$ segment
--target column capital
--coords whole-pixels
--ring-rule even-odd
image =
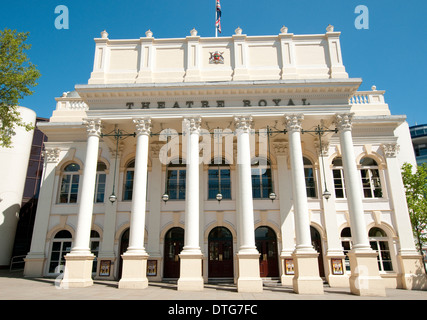
[[[133,119],[133,121],[135,123],[136,129],[136,134],[137,136],[142,135],[150,135],[151,131],[151,119],[149,118],[137,118]]]
[[[100,137],[101,133],[101,120],[99,119],[84,119],[83,121],[83,125],[85,125],[87,130],[88,136],[95,136]]]
[[[292,114],[288,115],[285,115],[285,123],[287,130],[293,132],[297,131],[301,131],[302,127],[302,122],[304,119],[304,118],[303,114]]]
[[[58,148],[45,148],[45,149],[42,153],[45,162],[48,163],[58,163],[59,161],[60,149]]]
[[[348,131],[352,130],[352,120],[354,113],[346,113],[344,114],[337,114],[335,117],[335,122],[339,131]]]
[[[381,147],[386,158],[395,158],[399,152],[400,150],[400,145],[396,143],[385,143],[387,144],[382,144]]]
[[[234,120],[236,129],[239,130],[246,132],[248,132],[251,130],[252,120],[252,116],[248,115],[242,116],[238,115],[240,116],[234,116]]]
[[[193,116],[191,117],[185,117],[183,120],[184,128],[186,132],[187,130],[190,134],[193,133],[199,134],[200,133],[201,125],[201,117],[199,116]]]

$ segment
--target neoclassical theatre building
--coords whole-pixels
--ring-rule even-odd
[[[105,31],[95,41],[94,65],[88,83],[76,85],[74,90],[60,96],[49,122],[39,123],[38,127],[48,136],[44,157],[45,165],[31,247],[26,259],[25,276],[57,276],[65,287],[91,286],[94,279],[118,280],[118,288],[145,288],[150,281],[177,281],[178,290],[203,290],[204,283],[211,281],[235,282],[238,292],[261,292],[266,279],[280,281],[298,293],[322,294],[325,280],[331,287],[349,287],[355,295],[385,295],[385,288],[421,289],[425,280],[421,257],[415,249],[400,171],[403,162],[415,163],[408,126],[404,115],[392,115],[381,90],[357,91],[363,80],[348,77],[342,58],[339,33],[329,26],[323,34],[296,35],[283,28],[274,36],[246,36],[239,27],[231,37],[200,37],[194,28],[186,38],[158,39],[148,30],[142,38],[112,40]]]

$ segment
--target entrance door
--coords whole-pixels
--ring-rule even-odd
[[[178,227],[174,227],[169,230],[165,235],[164,248],[164,269],[163,278],[179,278],[180,274],[180,264],[179,255],[183,248],[184,244],[184,229]]]
[[[318,259],[319,273],[320,277],[325,277],[323,262],[323,257],[321,239],[320,233],[314,227],[310,227],[312,244],[314,248],[319,254]]]
[[[219,277],[233,277],[233,245],[232,234],[227,228],[223,227],[215,227],[210,233],[208,239],[209,256],[208,275],[210,278]]]
[[[255,232],[256,247],[260,254],[260,277],[279,277],[279,263],[278,259],[277,238],[275,232],[271,228],[263,226],[256,229]]]

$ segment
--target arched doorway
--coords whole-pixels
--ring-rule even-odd
[[[208,271],[208,277],[213,278],[222,278],[233,277],[233,240],[231,232],[227,228],[223,227],[217,227],[212,229],[208,237],[208,254],[209,258]]]
[[[257,250],[259,251],[260,255],[259,262],[260,260],[260,277],[279,277],[279,263],[278,259],[277,238],[275,232],[271,228],[264,226],[261,227],[258,227],[255,231],[255,238]]]
[[[179,278],[180,274],[180,266],[179,255],[183,248],[184,244],[184,229],[177,227],[173,227],[166,233],[164,243],[164,263],[163,278]]]
[[[122,270],[123,262],[122,255],[127,249],[129,245],[129,230],[131,229],[127,228],[122,234],[120,242],[119,255],[119,262],[118,279],[121,279],[122,274]]]
[[[319,254],[318,258],[319,274],[320,277],[325,277],[324,269],[323,260],[322,243],[320,234],[317,230],[317,229],[311,226],[310,228],[312,244],[314,248]]]

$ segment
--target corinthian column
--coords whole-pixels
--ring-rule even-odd
[[[93,284],[92,276],[92,266],[94,257],[89,248],[93,209],[94,196],[98,156],[99,140],[101,132],[101,121],[97,119],[88,119],[83,122],[86,126],[88,135],[86,155],[83,172],[83,178],[82,187],[80,191],[80,201],[77,219],[77,224],[73,247],[70,253],[65,256],[66,262],[64,276],[61,285],[65,287],[85,287]]]
[[[262,292],[262,279],[260,278],[259,261],[259,254],[255,244],[254,219],[252,191],[251,163],[250,140],[250,133],[252,118],[251,116],[235,116],[235,125],[237,133],[237,172],[239,189],[237,195],[238,206],[240,209],[239,226],[240,234],[240,247],[237,255],[238,261],[238,276],[237,287],[239,292]]]
[[[187,149],[186,166],[186,184],[185,207],[185,234],[183,251],[179,254],[180,260],[180,277],[178,281],[178,290],[184,290],[199,291],[203,290],[202,263],[203,256],[199,244],[199,152],[199,141],[201,117],[190,117],[183,120],[183,126],[186,142]]]
[[[323,282],[319,275],[318,260],[318,254],[314,249],[311,242],[310,227],[304,170],[303,159],[301,144],[301,134],[302,122],[304,118],[302,114],[285,115],[285,124],[288,132],[289,140],[289,148],[294,209],[296,242],[296,248],[292,255],[294,264],[295,272],[293,280],[293,288],[296,293],[305,294],[323,294]]]
[[[146,275],[146,271],[148,255],[145,250],[144,245],[146,205],[147,168],[148,162],[148,154],[149,138],[151,130],[151,120],[148,118],[133,119],[136,127],[137,144],[136,149],[134,178],[133,185],[129,241],[129,246],[126,252],[122,255],[123,261],[123,266],[122,277],[119,283],[119,288],[135,288],[142,289],[148,287],[148,280]]]
[[[364,296],[368,295],[385,296],[385,286],[379,274],[377,259],[377,253],[371,249],[369,242],[363,207],[362,196],[361,176],[358,172],[355,157],[352,138],[352,114],[337,114],[335,121],[339,132],[344,174],[351,230],[353,245],[348,254],[350,262],[351,273],[350,280],[350,289],[353,294]]]

